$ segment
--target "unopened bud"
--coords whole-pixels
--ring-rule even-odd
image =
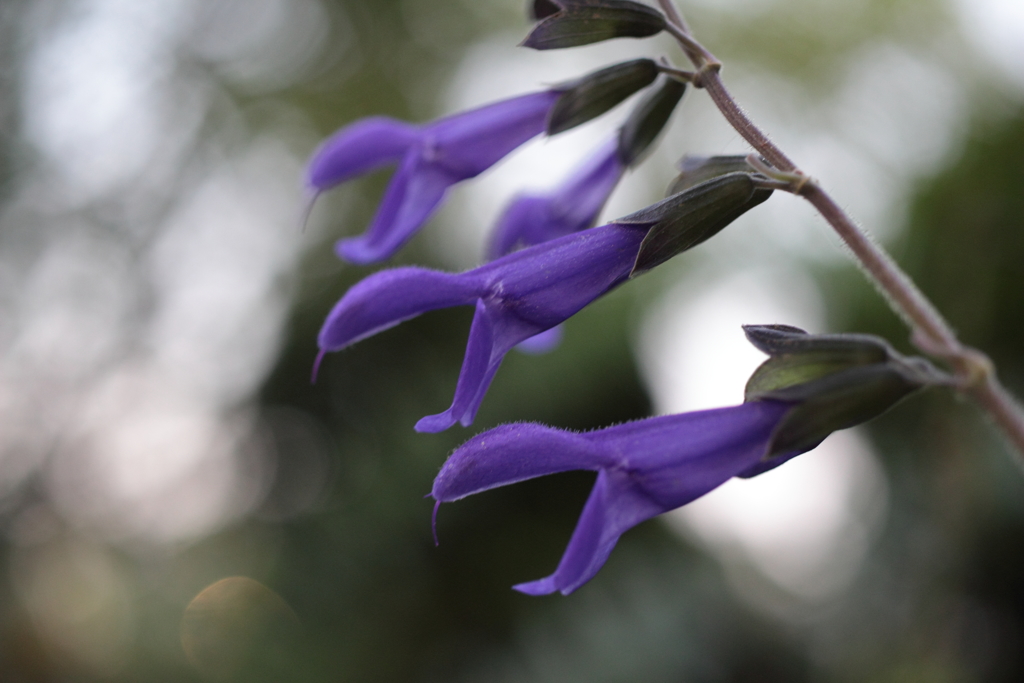
[[[639,90],[649,85],[656,79],[658,72],[655,62],[649,59],[638,59],[632,61],[615,64],[554,88],[563,91],[548,117],[547,134],[554,135],[586,122],[606,112]]]
[[[621,128],[619,140],[619,156],[624,166],[631,166],[641,159],[653,142],[661,132],[684,93],[686,88],[685,84],[673,79],[663,78],[661,85],[641,101]]]
[[[734,172],[754,173],[755,169],[748,164],[746,155],[702,156],[695,156],[687,155],[679,162],[677,166],[681,172],[669,186],[666,195],[676,194],[712,178]]]
[[[854,426],[876,417],[913,392],[926,386],[946,382],[944,376],[923,358],[901,356],[882,338],[863,334],[833,334],[811,335],[797,328],[781,325],[743,327],[749,340],[771,356],[753,374],[746,385],[745,401],[772,400],[789,402],[795,404],[774,430],[766,456],[769,459],[813,448],[834,431]]]
[[[651,224],[650,228],[641,245],[630,278],[652,268],[712,237],[745,212],[766,200],[771,194],[771,190],[757,188],[749,173],[732,173],[712,179],[635,213],[613,222],[621,224]]]
[[[629,0],[551,0],[534,2],[532,9],[535,15],[542,18],[523,42],[523,46],[541,50],[564,48],[589,44],[619,37],[649,37],[662,31],[666,25],[665,17],[652,7]],[[552,6],[557,6],[557,11],[551,12]]]

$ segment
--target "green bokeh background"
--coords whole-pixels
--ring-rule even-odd
[[[19,604],[9,581],[0,581],[0,680],[7,681],[498,681],[1017,681],[1024,678],[1024,482],[1008,451],[972,406],[938,391],[910,400],[874,423],[870,430],[890,481],[889,521],[856,581],[842,598],[783,620],[754,609],[732,593],[718,563],[652,521],[627,534],[597,579],[570,597],[530,598],[509,590],[511,584],[549,574],[557,562],[591,484],[593,474],[567,473],[492,492],[441,509],[439,548],[432,543],[427,490],[444,457],[470,433],[507,421],[532,420],[578,430],[650,415],[651,406],[636,367],[630,342],[639,311],[658,286],[632,283],[583,311],[567,324],[565,343],[550,356],[509,355],[472,429],[416,435],[410,425],[448,402],[460,366],[471,310],[449,310],[418,318],[327,359],[317,384],[308,384],[318,326],[337,297],[369,271],[336,263],[330,244],[368,223],[388,175],[380,173],[354,182],[346,204],[328,197],[316,209],[328,226],[303,258],[281,354],[256,397],[262,428],[278,449],[278,482],[261,509],[215,534],[172,549],[144,551],[98,542],[133,587],[136,615],[132,649],[118,666],[104,673],[88,668],[46,639]],[[966,145],[914,188],[906,227],[889,243],[894,254],[969,343],[990,352],[1011,390],[1024,395],[1024,116],[1011,96],[980,83]],[[223,85],[253,135],[273,107],[294,108],[321,136],[359,117],[380,114],[421,121],[439,113],[422,93],[442,88],[470,45],[488,32],[528,29],[520,2],[329,0],[328,15],[344,16],[348,39],[329,40],[295,82],[256,90]],[[726,10],[705,2],[687,10],[696,30],[721,57],[784,74],[828,98],[834,77],[865,44],[890,41],[954,62],[967,51],[944,4],[898,0],[829,3],[779,0],[768,9]],[[245,630],[237,666],[224,673],[197,671],[183,653],[179,630],[190,598],[221,578],[249,576],[281,596],[302,625],[289,631],[288,616],[267,606],[268,628]],[[5,0],[0,16],[0,202],[12,196],[21,169],[32,162],[19,111],[31,3]],[[834,331],[875,332],[907,350],[906,331],[853,265],[821,265],[808,266],[825,293]],[[315,506],[296,515],[273,515],[275,495],[289,480],[289,461],[300,461],[311,434],[330,450],[326,491]],[[43,488],[31,478],[0,504],[0,519],[11,520],[30,505],[47,504]],[[436,266],[422,235],[397,260]],[[202,132],[211,144],[225,129],[214,108]],[[76,11],[73,2],[50,2],[51,15]],[[16,553],[0,535],[0,568]]]

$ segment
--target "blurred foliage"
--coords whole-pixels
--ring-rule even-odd
[[[14,123],[16,117],[17,87],[19,78],[17,52],[18,45],[15,19],[23,8],[24,2],[11,1],[0,4],[0,203],[6,199],[10,191],[10,184],[13,174],[18,142],[15,135],[16,127]]]
[[[873,426],[892,477],[894,507],[885,541],[875,556],[914,589],[899,597],[901,633],[893,634],[900,656],[930,662],[955,680],[1016,681],[1024,670],[1024,554],[1016,549],[1024,529],[1024,487],[1015,458],[973,406],[938,391],[878,420]],[[1019,396],[1024,386],[1024,299],[1021,295],[1024,248],[1024,202],[1017,188],[1024,179],[1018,161],[1024,150],[1024,112],[1008,120],[993,121],[981,118],[959,159],[939,175],[921,182],[912,205],[908,228],[894,249],[895,255],[967,343],[985,349],[993,358],[1005,383]],[[909,350],[906,329],[854,268],[822,278],[838,323],[848,330],[876,332]],[[892,623],[894,615],[873,617],[879,623]]]
[[[816,0],[759,3],[747,2],[725,3],[723,7],[701,3],[688,12],[693,28],[706,44],[722,47],[714,50],[720,58],[754,64],[765,70],[810,84],[827,92],[839,83],[835,73],[848,67],[851,60],[859,58],[864,49],[886,43],[900,44],[914,50],[942,45],[942,50],[929,51],[929,58],[938,56],[949,61],[948,67],[956,68],[956,57],[964,52],[952,24],[947,6],[927,0],[865,0],[842,2],[820,2]]]

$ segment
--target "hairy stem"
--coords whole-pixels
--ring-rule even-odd
[[[666,29],[677,40],[692,63],[699,68],[710,55],[691,38],[691,33],[688,25],[676,6],[673,0],[658,0],[659,4],[668,19]]]
[[[792,190],[809,201],[833,228],[850,250],[871,281],[912,330],[912,341],[924,352],[947,361],[955,370],[963,392],[971,397],[998,425],[1015,450],[1020,465],[1024,466],[1024,410],[999,382],[993,364],[984,354],[961,343],[948,323],[929,300],[883,248],[850,218],[827,192],[815,182],[807,179],[794,163],[748,117],[725,87],[720,76],[718,60],[692,37],[688,27],[672,0],[658,0],[670,24],[670,31],[698,70],[694,82],[705,89],[726,120],[761,156],[780,172],[805,177]]]
[[[954,354],[959,351],[961,346],[950,326],[925,296],[887,253],[856,224],[818,184],[811,182],[800,192],[819,212],[840,236],[863,268],[889,300],[891,305],[917,333],[925,335],[935,346],[928,351],[933,352],[937,349],[948,354]]]
[[[780,171],[791,172],[798,170],[796,166],[747,116],[724,86],[719,73],[715,70],[702,72],[701,85],[708,93],[725,118],[742,137],[771,164]]]
[[[690,34],[691,32],[687,23],[681,13],[676,6],[673,0],[658,0],[659,4],[670,23],[685,33]]]

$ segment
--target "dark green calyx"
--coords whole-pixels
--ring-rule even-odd
[[[944,383],[946,378],[923,358],[901,356],[882,338],[861,334],[835,334],[811,335],[798,328],[782,325],[744,326],[749,341],[770,356],[752,375],[746,386],[745,401],[774,400],[792,403],[793,407],[774,429],[765,459],[804,451],[814,447],[834,431],[854,426],[876,417],[913,392],[930,385]]]
[[[662,31],[666,25],[664,16],[652,7],[628,0],[551,0],[534,2],[532,12],[542,19],[520,45],[540,50],[555,49],[584,45],[619,37],[649,37]],[[555,12],[550,12],[552,4],[558,8]]]
[[[704,156],[693,156],[687,155],[678,163],[678,167],[681,172],[669,186],[666,195],[676,194],[712,178],[734,172],[755,173],[755,169],[748,164],[746,155]]]
[[[661,264],[673,257],[712,237],[745,212],[766,200],[773,191],[757,187],[749,173],[732,173],[709,180],[633,214],[613,221],[620,224],[647,224],[651,226],[642,242],[630,277],[636,276]]]
[[[547,135],[554,135],[586,122],[606,112],[636,92],[654,82],[658,74],[656,63],[649,59],[638,59],[607,67],[555,88],[562,90],[562,94],[552,109],[547,123]]]
[[[898,355],[884,339],[870,335],[851,334],[829,335],[811,335],[798,328],[782,325],[744,326],[748,340],[757,348],[772,357],[757,369],[748,381],[746,389],[746,399],[751,400],[758,398],[763,394],[803,383],[851,367],[884,363]]]
[[[625,167],[632,166],[643,157],[651,145],[661,132],[671,116],[673,111],[685,92],[685,84],[673,79],[663,78],[659,86],[638,104],[620,130],[619,139],[619,157]]]
[[[556,3],[551,0],[533,0],[529,5],[528,12],[529,16],[532,21],[538,21],[558,12],[561,8]]]

